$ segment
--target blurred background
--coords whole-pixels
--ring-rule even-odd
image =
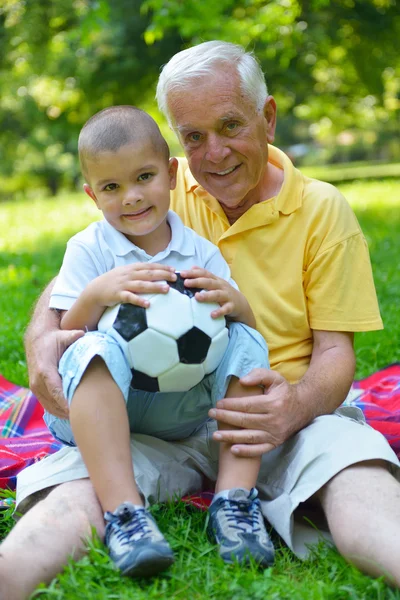
[[[78,134],[81,126],[96,111],[114,104],[135,104],[149,111],[161,125],[175,155],[181,153],[177,142],[157,111],[154,99],[155,87],[161,66],[177,51],[202,41],[220,39],[239,43],[255,51],[262,65],[270,92],[277,99],[279,116],[276,144],[287,152],[298,166],[314,168],[313,173],[331,181],[351,179],[361,173],[378,177],[400,175],[400,6],[395,0],[99,0],[0,0],[0,200],[76,189],[81,183],[76,152]]]

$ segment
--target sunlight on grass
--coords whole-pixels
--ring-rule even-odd
[[[399,180],[392,180],[383,181],[358,181],[338,186],[341,191],[355,210],[378,209],[387,209],[400,208],[400,189]]]
[[[46,244],[51,240],[65,241],[75,233],[86,227],[90,223],[101,218],[101,213],[90,199],[83,193],[64,194],[54,198],[48,198],[15,202],[11,201],[0,204],[0,219],[3,229],[3,234],[0,240],[0,251],[32,250]],[[375,209],[391,209],[400,207],[400,188],[398,179],[389,181],[354,182],[341,185],[339,188],[356,211],[362,211]]]
[[[85,227],[90,223],[101,218],[101,213],[90,199],[83,192],[74,194],[62,195],[55,198],[36,199],[35,201],[28,201],[8,202],[0,204],[0,219],[3,231],[7,231],[8,235],[0,238],[0,250],[16,251],[20,249],[28,250],[43,246],[51,240],[66,240],[74,234]]]

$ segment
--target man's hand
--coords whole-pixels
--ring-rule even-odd
[[[61,379],[58,373],[58,364],[61,357],[65,350],[75,341],[84,335],[84,331],[63,331],[54,329],[50,331],[46,331],[39,337],[26,344],[26,348],[29,378],[30,387],[42,405],[47,411],[56,416],[62,418],[68,418],[68,406],[62,391],[62,386]]]
[[[238,456],[259,456],[277,447],[310,423],[315,418],[321,415],[330,414],[337,409],[344,400],[349,390],[354,376],[355,362],[353,347],[353,334],[348,332],[313,330],[313,350],[310,364],[304,376],[295,384],[291,384],[282,376],[275,371],[263,369],[255,369],[239,381],[245,386],[262,386],[263,392],[259,395],[241,398],[226,398],[217,402],[217,408],[209,410],[209,416],[227,425],[242,428],[238,430],[220,430],[213,435],[215,439],[233,444],[231,451]]]
[[[236,455],[246,457],[256,457],[268,452],[283,443],[306,424],[307,420],[302,412],[297,395],[297,387],[288,383],[286,379],[275,371],[264,369],[255,369],[239,381],[245,386],[260,386],[263,390],[260,395],[238,398],[226,398],[217,402],[217,408],[209,410],[209,416],[225,424],[240,428],[230,430],[224,429],[214,433],[214,438],[218,441],[233,444],[231,451]]]

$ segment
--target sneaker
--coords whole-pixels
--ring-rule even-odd
[[[222,559],[227,563],[237,562],[248,564],[251,556],[262,567],[268,567],[274,563],[274,547],[266,530],[259,502],[257,489],[253,488],[250,492],[242,488],[236,488],[228,491],[227,497],[218,497],[209,507],[209,520],[207,531],[212,540],[219,544],[219,552]]]
[[[148,577],[166,569],[174,562],[174,556],[171,548],[159,530],[155,521],[148,511],[129,502],[124,502],[113,512],[106,512],[104,516],[107,523],[105,531],[105,543],[109,550],[110,557],[123,574],[132,577]]]

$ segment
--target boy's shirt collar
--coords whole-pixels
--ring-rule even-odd
[[[112,252],[117,256],[125,256],[130,253],[134,253],[137,256],[153,260],[157,257],[160,259],[168,255],[172,252],[176,252],[181,255],[186,256],[192,256],[195,252],[195,247],[194,242],[191,236],[186,235],[185,228],[179,216],[173,211],[169,210],[167,214],[167,220],[171,229],[171,238],[170,242],[166,248],[154,256],[149,255],[143,250],[130,241],[125,235],[118,231],[104,219],[102,223],[105,238]]]

